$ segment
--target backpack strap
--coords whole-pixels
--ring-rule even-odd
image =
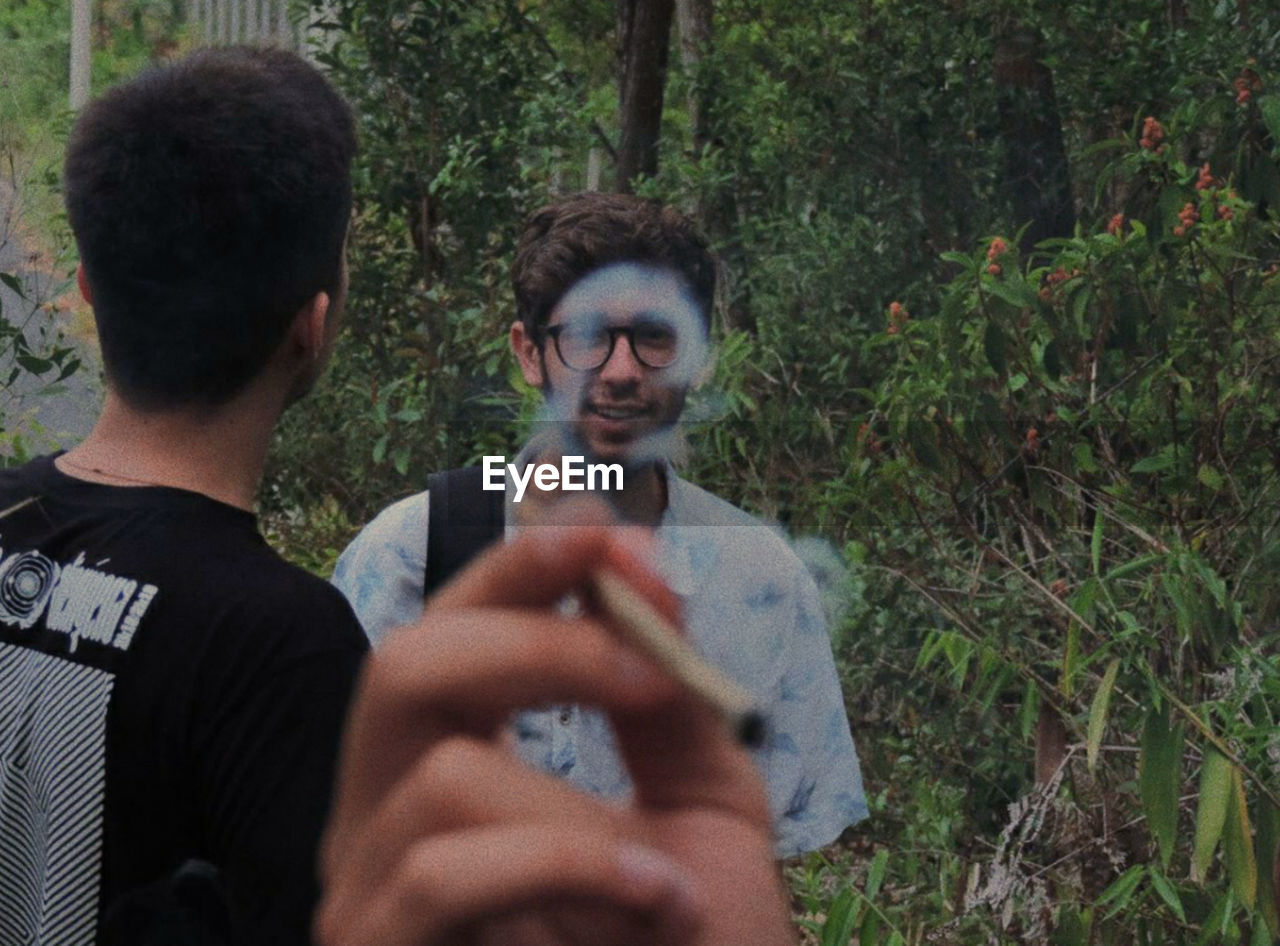
[[[483,489],[483,467],[473,466],[432,474],[428,479],[429,505],[426,565],[424,577],[424,596],[428,596],[492,542],[502,536],[505,523],[505,491]]]

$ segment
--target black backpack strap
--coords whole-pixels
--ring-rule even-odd
[[[489,544],[503,535],[505,516],[505,491],[483,489],[483,469],[480,465],[435,473],[428,477],[429,511],[426,564],[424,579],[424,596],[431,594]]]

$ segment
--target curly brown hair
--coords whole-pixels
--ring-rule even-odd
[[[633,195],[584,192],[564,197],[534,212],[527,221],[517,247],[511,273],[518,317],[533,337],[539,336],[557,302],[580,278],[608,264],[623,262],[647,263],[671,270],[683,281],[697,305],[705,326],[709,328],[717,275],[717,261],[708,244],[689,219],[672,207]]]

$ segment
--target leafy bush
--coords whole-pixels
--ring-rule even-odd
[[[732,500],[837,543],[860,593],[836,634],[847,697],[871,792],[873,819],[841,844],[790,869],[799,915],[817,943],[913,942],[1263,942],[1273,934],[1273,729],[1276,532],[1277,318],[1277,21],[1264,5],[1130,2],[890,4],[718,2],[715,39],[695,68],[672,62],[660,172],[640,188],[701,215],[727,258],[728,289],[717,369],[694,426],[691,477]],[[513,448],[525,400],[501,351],[511,308],[504,275],[519,217],[555,190],[582,186],[588,150],[611,131],[613,83],[600,8],[566,0],[461,4],[338,0],[327,62],[363,121],[349,330],[327,384],[286,420],[266,497],[289,545],[320,569],[353,526],[440,468]],[[1069,160],[1075,233],[1029,247],[1007,191],[1009,135],[993,80],[998,36],[1018,27],[1040,36]],[[695,137],[688,96],[710,89],[709,129]]]
[[[869,344],[888,369],[862,396],[874,406],[842,447],[851,469],[824,498],[864,538],[868,594],[862,618],[891,607],[902,625],[848,654],[853,693],[905,681],[909,698],[895,695],[890,714],[904,747],[920,755],[933,740],[963,739],[965,761],[929,758],[929,771],[966,786],[965,822],[991,835],[991,817],[1009,804],[993,849],[970,849],[954,838],[927,878],[955,894],[942,900],[917,886],[908,894],[901,921],[936,910],[935,942],[965,942],[964,926],[985,912],[990,936],[1013,942],[1121,942],[1270,942],[1280,934],[1271,872],[1277,861],[1275,699],[1280,691],[1273,570],[1280,561],[1277,431],[1280,417],[1280,193],[1273,189],[1280,136],[1280,96],[1260,94],[1276,80],[1245,73],[1211,101],[1184,103],[1164,121],[1139,119],[1131,135],[1104,145],[1114,155],[1107,174],[1128,201],[1071,239],[1052,241],[1024,259],[1011,236],[986,238],[974,254],[944,254],[957,270],[932,311],[911,311],[895,302]],[[923,821],[907,783],[926,768],[895,753],[888,772],[906,835]],[[920,882],[895,850],[884,884]],[[1031,743],[1034,770],[1008,751]],[[882,681],[873,668],[895,658],[904,661]]]

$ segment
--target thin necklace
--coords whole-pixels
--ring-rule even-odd
[[[139,478],[105,470],[99,467],[83,464],[69,458],[68,454],[62,454],[58,459],[62,465],[85,472],[92,473],[102,477],[143,486],[163,487],[167,485],[153,480]]]

